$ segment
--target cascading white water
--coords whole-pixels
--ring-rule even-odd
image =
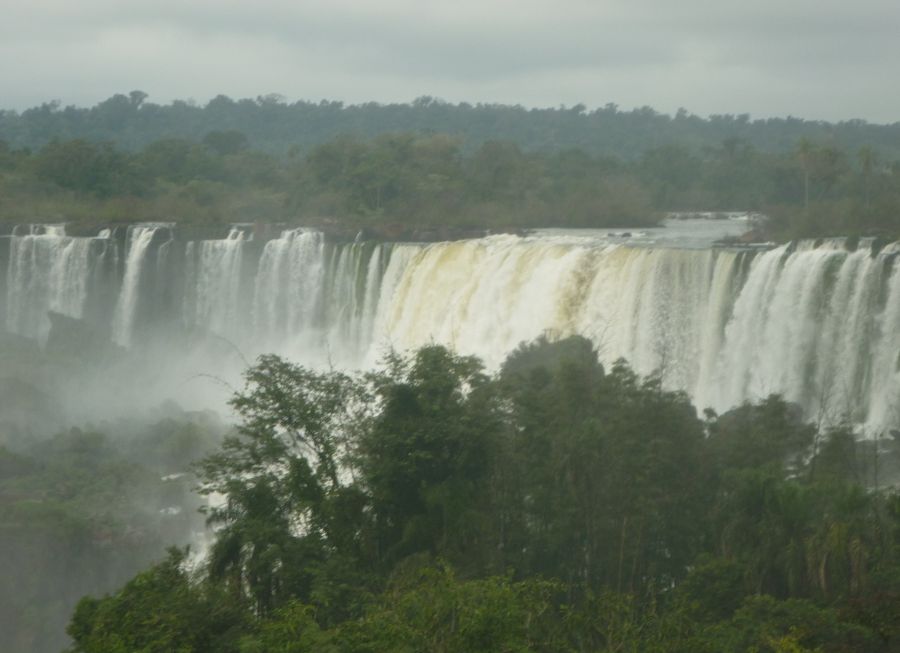
[[[371,316],[370,321],[371,327],[367,350],[361,366],[370,368],[375,366],[383,355],[392,349],[398,349],[397,345],[392,341],[388,327],[393,299],[401,278],[412,260],[422,249],[422,245],[403,243],[392,245],[381,259],[383,267],[380,283],[370,282],[366,299],[366,314]],[[387,259],[386,266],[383,259]]]
[[[251,337],[245,349],[255,352],[270,350],[284,353],[308,364],[326,364],[348,367],[360,366],[370,347],[380,299],[385,288],[384,277],[391,258],[392,245],[367,243],[328,245],[320,232],[297,229],[283,232],[280,237],[265,243],[256,271],[253,289]]]
[[[64,227],[55,225],[31,229],[31,234],[11,236],[7,280],[6,326],[10,332],[45,339],[50,326],[48,311],[52,311],[76,318],[82,317],[87,291],[87,284],[90,270],[92,238],[78,238],[66,236]]]
[[[869,377],[868,398],[866,416],[868,429],[874,433],[886,433],[891,430],[900,430],[900,262],[895,262],[893,271],[887,284],[887,297],[884,309],[873,317],[874,325],[872,340],[874,353]],[[900,256],[900,251],[891,251],[893,255]]]
[[[665,387],[689,392],[699,407],[720,410],[776,392],[801,405],[809,418],[831,423],[846,420],[880,432],[900,427],[900,267],[892,262],[900,253],[895,245],[873,254],[868,242],[849,252],[843,241],[811,242],[759,251],[715,248],[691,239],[689,225],[677,224],[674,244],[653,243],[660,233],[648,231],[632,242],[605,234],[544,233],[527,237],[503,236],[429,244],[328,243],[320,232],[296,228],[258,246],[238,227],[224,239],[191,242],[184,246],[184,276],[179,278],[173,240],[155,252],[156,268],[147,268],[148,253],[158,225],[135,226],[130,230],[122,283],[111,322],[117,343],[141,345],[133,336],[139,303],[156,316],[170,315],[161,299],[141,298],[144,268],[166,279],[155,283],[176,294],[174,311],[193,332],[226,337],[248,358],[271,351],[312,366],[369,367],[390,347],[403,350],[435,342],[481,358],[493,369],[519,344],[544,334],[588,336],[597,346],[605,365],[623,357],[642,375],[659,374]],[[82,286],[91,254],[59,233],[13,237],[7,283],[7,325],[17,332],[35,335],[34,317],[49,307],[77,317],[84,302]],[[43,248],[56,253],[43,259],[33,252]],[[200,348],[191,364],[204,364]],[[53,290],[29,291],[36,284]]]
[[[185,324],[205,329],[217,334],[231,338],[239,337],[242,318],[240,301],[241,277],[243,255],[244,233],[241,229],[232,228],[225,240],[208,240],[188,243],[186,247],[186,274],[183,313]]]
[[[318,319],[325,275],[325,245],[322,233],[301,229],[284,231],[280,238],[271,240],[265,244],[255,276],[252,316],[254,335],[264,347],[293,352],[298,355],[316,347],[318,339],[316,332],[322,328]]]
[[[866,422],[881,429],[900,425],[900,360],[900,278],[895,272],[883,299],[884,273],[893,252],[873,256],[868,248],[848,253],[841,243],[803,244],[792,252],[786,245],[754,256],[746,273],[741,262],[750,254],[735,251],[624,247],[599,243],[496,237],[478,240],[430,245],[416,254],[405,267],[395,293],[384,307],[379,336],[403,350],[431,342],[446,344],[463,353],[479,355],[493,368],[520,342],[547,332],[559,335],[582,334],[595,341],[605,364],[624,357],[642,375],[658,373],[667,388],[688,390],[699,406],[725,410],[747,400],[778,393],[802,405],[808,417],[825,423]]]
[[[423,249],[406,265],[394,295],[384,307],[379,337],[404,350],[430,342],[444,343],[464,353],[476,354],[495,368],[518,343],[549,333],[559,336],[582,334],[594,340],[607,364],[623,356],[643,375],[660,371],[667,386],[694,390],[701,372],[701,361],[709,368],[721,341],[720,334],[733,297],[728,291],[737,267],[738,253],[707,250],[654,249],[549,239],[526,239],[504,236],[479,240],[436,244]]]
[[[112,331],[114,341],[123,346],[127,346],[131,344],[133,330],[138,303],[141,280],[144,272],[144,263],[145,257],[156,233],[162,225],[152,224],[150,225],[136,225],[129,228],[127,251],[123,281],[117,303],[114,311]]]
[[[873,257],[867,249],[849,253],[841,248],[825,246],[789,252],[785,246],[763,254],[754,260],[746,283],[738,296],[733,315],[727,327],[713,392],[715,407],[724,409],[748,398],[758,398],[770,393],[779,393],[805,407],[808,416],[824,423],[858,422],[870,419],[874,413],[866,405],[872,383],[872,370],[882,366],[882,358],[889,355],[892,340],[900,327],[900,320],[882,311],[880,295],[887,256]],[[899,394],[893,400],[893,405],[900,406]]]
[[[354,243],[337,248],[332,254],[332,264],[328,270],[324,306],[326,328],[324,336],[330,362],[342,366],[360,366],[371,344],[379,294],[382,287],[385,259],[390,257],[390,246],[367,243]]]

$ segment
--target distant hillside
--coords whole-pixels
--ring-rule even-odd
[[[127,95],[118,94],[90,108],[63,107],[56,101],[20,112],[0,110],[0,139],[13,148],[39,148],[52,140],[86,139],[93,141],[111,141],[122,149],[137,150],[163,138],[183,138],[199,141],[207,132],[234,130],[245,134],[251,148],[275,154],[302,153],[343,133],[368,138],[387,132],[404,131],[453,134],[462,137],[469,152],[488,140],[513,141],[526,150],[558,151],[576,147],[594,155],[612,155],[632,161],[648,150],[675,142],[692,149],[721,146],[725,142],[738,139],[764,152],[779,153],[790,151],[801,137],[852,152],[866,145],[875,145],[884,161],[900,160],[900,123],[877,125],[858,120],[829,123],[791,117],[753,121],[748,114],[699,117],[682,110],[673,117],[646,107],[624,112],[612,104],[592,111],[583,106],[537,109],[491,104],[450,104],[426,96],[407,104],[377,104],[345,105],[339,102],[286,102],[277,95],[237,100],[220,95],[203,106],[179,100],[167,105],[151,104],[142,91],[133,91]]]

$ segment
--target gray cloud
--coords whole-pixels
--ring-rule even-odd
[[[0,106],[21,109],[50,99],[89,105],[114,93],[140,88],[158,102],[190,97],[202,102],[220,93],[241,97],[277,92],[291,99],[337,99],[347,101],[405,101],[426,93],[453,101],[518,103],[533,106],[584,103],[591,107],[613,102],[625,107],[649,105],[669,113],[682,106],[698,114],[748,112],[756,116],[789,115],[832,120],[859,117],[878,122],[900,121],[900,92],[892,82],[900,55],[900,2],[873,0],[853,3],[826,1],[644,0],[458,0],[454,2],[372,0],[191,0],[37,0],[0,0],[4,14],[0,27]]]

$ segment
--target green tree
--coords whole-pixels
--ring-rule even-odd
[[[35,173],[38,178],[52,182],[63,188],[104,197],[116,194],[125,194],[138,190],[130,157],[115,150],[110,143],[96,144],[81,140],[63,142],[55,141],[44,147],[34,160]]]
[[[502,477],[509,488],[496,493],[511,500],[510,520],[494,520],[503,526],[502,549],[509,552],[509,563],[520,569],[564,579],[571,589],[581,585],[643,593],[682,577],[688,562],[696,555],[700,533],[686,526],[704,511],[706,478],[701,470],[703,429],[685,395],[662,391],[656,379],[643,383],[622,363],[606,374],[589,342],[580,339],[555,343],[539,342],[517,351],[505,364],[502,377],[514,406]]]
[[[361,483],[370,496],[377,557],[380,563],[392,564],[414,553],[425,552],[476,565],[485,520],[487,479],[494,460],[496,435],[500,426],[496,400],[488,378],[477,359],[455,356],[442,347],[430,346],[419,350],[410,358],[395,355],[389,358],[386,372],[375,377],[375,387],[382,406],[369,428],[360,435],[358,461]]]
[[[221,651],[225,653],[238,650],[236,639],[246,622],[242,607],[214,589],[195,585],[184,568],[186,561],[184,551],[173,549],[165,561],[138,575],[113,595],[100,599],[84,598],[76,608],[67,631],[73,640],[72,653],[123,653],[137,651],[153,653]]]
[[[772,395],[755,404],[746,403],[719,416],[715,416],[707,425],[709,433],[709,447],[717,469],[722,470],[746,468],[756,468],[773,465],[779,469],[798,466],[808,447],[813,444],[816,432],[814,427],[803,420],[799,407],[789,403],[777,395]]]
[[[816,149],[812,142],[808,139],[804,137],[798,141],[795,150],[798,161],[803,174],[803,202],[804,212],[808,213],[809,209],[810,187],[810,179],[812,166],[812,162]]]
[[[340,470],[352,434],[361,422],[366,405],[364,387],[338,372],[319,373],[291,364],[275,356],[264,356],[246,373],[247,388],[230,402],[244,420],[237,436],[227,439],[221,452],[206,459],[200,467],[204,494],[218,493],[225,496],[223,504],[209,507],[209,521],[219,529],[208,563],[211,576],[227,584],[236,595],[247,594],[254,602],[254,610],[262,617],[292,598],[309,599],[318,586],[317,579],[328,571],[329,552],[338,551],[351,557],[362,504],[357,492],[342,481]]]
[[[226,130],[224,131],[212,131],[207,133],[202,140],[203,144],[221,156],[237,154],[245,150],[249,147],[249,141],[246,135],[239,131],[235,130]]]
[[[872,174],[878,162],[878,156],[874,149],[869,145],[865,145],[859,149],[857,156],[860,166],[863,178],[864,203],[866,208],[870,208],[870,184]]]
[[[214,159],[204,147],[183,139],[165,139],[150,144],[138,155],[137,162],[144,175],[152,179],[161,179],[178,183],[186,183],[199,179],[222,179],[222,163]]]

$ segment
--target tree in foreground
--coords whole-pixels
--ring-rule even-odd
[[[493,377],[475,360],[432,345],[407,355],[390,355],[379,372],[359,376],[309,370],[268,355],[247,373],[247,387],[231,401],[243,420],[236,434],[199,468],[204,493],[224,497],[207,510],[215,535],[205,566],[190,575],[179,553],[132,581],[114,596],[82,601],[69,626],[76,652],[113,651],[654,651],[887,652],[897,650],[900,609],[900,514],[897,497],[860,486],[853,468],[841,463],[857,445],[838,431],[819,439],[790,406],[776,397],[701,421],[685,395],[666,391],[656,378],[641,380],[621,362],[606,371],[589,342],[577,338],[522,346]]]

